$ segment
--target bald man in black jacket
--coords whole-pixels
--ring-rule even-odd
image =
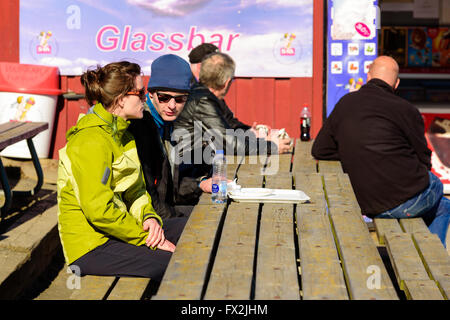
[[[431,232],[436,233],[444,244],[450,218],[450,200],[443,197],[443,186],[439,179],[431,172],[431,152],[428,148],[424,133],[424,125],[422,117],[417,108],[393,92],[399,85],[398,73],[399,69],[395,60],[386,56],[380,56],[371,64],[367,78],[368,82],[357,91],[348,94],[341,98],[320,131],[312,147],[312,154],[316,159],[329,160],[340,160],[344,171],[348,174],[363,214],[371,218],[406,218],[422,216],[429,226]]]

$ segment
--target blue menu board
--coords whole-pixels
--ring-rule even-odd
[[[377,4],[378,0],[328,0],[327,57],[326,115],[328,117],[335,105],[343,95],[359,89],[366,81],[368,68],[377,55]]]

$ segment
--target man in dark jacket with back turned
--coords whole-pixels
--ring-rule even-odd
[[[144,174],[147,189],[152,199],[152,204],[156,211],[163,219],[178,216],[189,215],[193,207],[197,202],[203,191],[198,178],[180,177],[177,161],[173,157],[171,136],[173,129],[173,122],[181,113],[190,92],[190,81],[192,77],[189,64],[181,58],[172,54],[168,54],[159,57],[151,64],[151,75],[148,85],[148,90],[143,119],[131,120],[129,130],[135,138],[138,155],[140,159]]]
[[[450,200],[443,197],[443,186],[439,179],[429,171],[431,167],[430,158],[431,154],[424,135],[424,125],[422,117],[417,108],[394,93],[399,83],[398,75],[399,69],[395,60],[386,56],[379,56],[370,67],[366,84],[357,91],[345,95],[337,104],[317,136],[312,148],[312,154],[316,159],[331,160],[340,160],[344,171],[349,175],[355,194],[363,214],[371,218],[402,218],[423,217],[431,232],[436,233],[444,244],[450,219]]]

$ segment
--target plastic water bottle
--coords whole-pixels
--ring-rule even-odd
[[[227,189],[226,166],[226,159],[224,155],[224,150],[217,150],[213,159],[212,191],[212,201],[215,203],[222,203],[226,202],[227,196]]]
[[[305,103],[301,112],[300,117],[300,132],[301,132],[300,136],[300,140],[303,141],[309,141],[310,139],[310,132],[311,118],[311,114],[309,110],[308,105]]]

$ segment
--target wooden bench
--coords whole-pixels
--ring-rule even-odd
[[[431,234],[421,218],[412,218],[410,219],[375,219],[374,221],[379,240],[381,245],[386,245],[396,276],[399,286],[405,293],[408,299],[435,300],[449,299],[450,295],[450,257],[436,234]]]
[[[50,286],[39,295],[35,300],[138,300],[142,299],[144,295],[149,288],[150,278],[119,277],[107,276],[86,276],[80,277],[74,274],[65,264]]]
[[[43,174],[39,159],[35,150],[32,138],[44,130],[48,129],[48,123],[42,122],[8,122],[6,123],[0,124],[0,151],[11,145],[23,140],[26,140],[37,176],[37,183],[33,189],[28,191],[23,191],[11,190],[7,175],[1,159],[0,160],[0,179],[5,197],[4,205],[1,208],[0,219],[5,216],[11,205],[12,199],[14,195],[23,195],[27,196],[36,194],[42,186],[43,182]]]

